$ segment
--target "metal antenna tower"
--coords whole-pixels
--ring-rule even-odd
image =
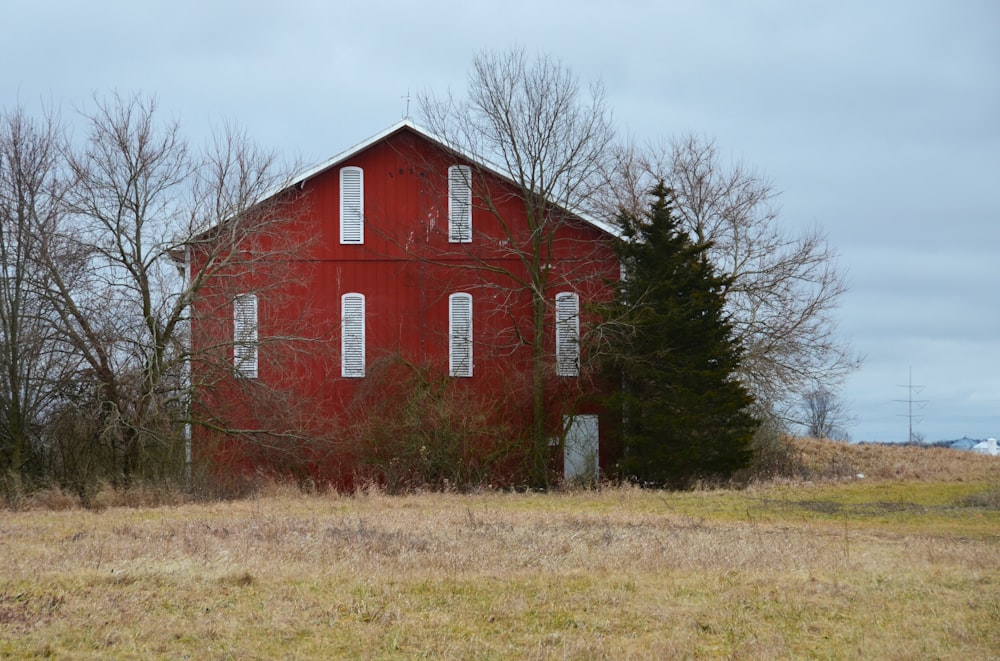
[[[914,440],[913,423],[914,418],[913,411],[914,404],[921,405],[925,405],[929,400],[914,400],[914,392],[919,395],[925,386],[921,385],[914,385],[912,382],[912,365],[909,369],[909,377],[908,384],[904,385],[897,385],[897,387],[906,388],[908,393],[907,399],[895,400],[894,401],[908,404],[908,412],[904,415],[908,418],[909,426],[909,431],[908,442],[913,444]]]

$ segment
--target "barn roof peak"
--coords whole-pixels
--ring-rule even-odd
[[[380,132],[320,163],[305,169],[295,176],[291,182],[292,186],[301,185],[307,180],[345,161],[394,134],[403,130],[409,130],[444,149],[456,154],[463,159],[480,167],[503,179],[512,181],[511,175],[499,167],[480,156],[476,155],[420,126],[407,116]],[[568,208],[571,213],[597,228],[614,236],[620,236],[620,230],[615,226],[578,209]]]

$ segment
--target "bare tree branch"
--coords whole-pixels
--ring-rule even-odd
[[[812,438],[838,440],[848,440],[847,426],[850,422],[850,416],[843,402],[830,390],[822,388],[806,392],[802,395],[800,411],[802,416],[799,424],[803,426],[807,435]]]
[[[81,375],[81,388],[89,389],[95,433],[108,448],[111,480],[127,480],[176,472],[186,459],[180,427],[188,418],[187,402],[200,388],[191,371],[191,364],[221,368],[233,342],[232,330],[220,334],[198,357],[191,354],[192,301],[211,281],[212,295],[205,298],[206,305],[230,305],[237,288],[252,287],[244,275],[279,269],[278,263],[295,253],[291,244],[299,238],[287,231],[287,216],[294,194],[279,195],[271,202],[260,201],[266,193],[283,190],[290,178],[278,171],[275,155],[259,150],[240,132],[228,126],[203,153],[192,153],[176,122],[160,122],[155,99],[116,96],[95,100],[96,109],[85,117],[88,128],[87,140],[78,150],[67,146],[63,153],[71,177],[62,200],[63,216],[47,232],[38,257],[46,272],[48,300],[55,310],[56,328],[62,339],[88,368]],[[221,377],[204,368],[199,374],[213,381]]]
[[[643,191],[661,179],[675,192],[676,214],[693,239],[712,244],[708,255],[719,273],[732,278],[726,294],[727,308],[736,334],[746,351],[741,375],[761,405],[791,422],[799,393],[822,385],[832,389],[861,362],[837,333],[835,311],[847,287],[837,263],[837,255],[822,232],[815,228],[796,236],[781,228],[776,201],[778,194],[769,180],[741,163],[723,166],[714,142],[693,136],[686,137],[640,149],[622,149],[618,154],[617,180],[603,206],[635,209]]]
[[[49,115],[39,122],[31,120],[21,108],[0,117],[0,423],[0,471],[21,475],[39,472],[38,460],[42,442],[42,426],[64,396],[69,375],[77,368],[78,360],[53,333],[54,312],[45,296],[48,278],[37,262],[47,235],[57,223],[61,213],[60,201],[64,191],[59,157],[60,133],[55,119]]]
[[[489,169],[473,169],[473,198],[491,220],[474,228],[475,240],[467,250],[468,261],[461,267],[479,274],[485,284],[525,302],[530,311],[518,321],[512,318],[512,341],[530,348],[532,416],[531,471],[535,482],[546,483],[548,446],[551,433],[547,426],[547,394],[555,365],[545,346],[553,328],[551,324],[556,288],[597,290],[608,274],[595,272],[601,249],[610,251],[612,247],[576,238],[570,227],[584,225],[580,217],[607,180],[608,162],[614,135],[601,86],[592,86],[585,95],[571,72],[545,55],[530,60],[521,49],[499,53],[482,53],[475,58],[469,78],[467,97],[460,100],[421,95],[420,103],[423,119],[430,130],[458,152],[471,155],[476,163],[493,163],[506,181],[498,185]]]

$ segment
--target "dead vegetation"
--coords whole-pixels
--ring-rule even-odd
[[[876,480],[967,482],[972,481],[997,481],[1000,477],[1000,458],[943,448],[902,445],[856,444],[806,438],[782,439],[771,453],[781,456],[764,473],[765,477],[743,477],[738,483],[727,486],[739,488],[751,484],[810,482],[820,483],[859,479]],[[86,508],[98,510],[114,507],[156,507],[210,501],[220,497],[220,493],[207,488],[185,489],[176,485],[135,483],[127,488],[116,488],[109,483],[101,483],[86,496]],[[30,490],[23,488],[17,480],[0,478],[0,508],[19,510],[64,510],[82,507],[81,497],[76,491],[55,486]],[[317,488],[314,483],[298,484],[277,482],[272,478],[263,476],[249,481],[240,491],[241,495],[289,495],[301,491],[312,492]],[[428,483],[425,490],[441,490],[441,483]],[[410,492],[422,491],[420,484],[411,480]],[[991,501],[987,494],[980,500]]]
[[[948,481],[990,480],[1000,478],[1000,458],[946,448],[909,445],[871,444],[854,444],[806,438],[797,438],[790,441],[804,478],[821,480],[855,478],[860,474],[869,479]]]
[[[111,503],[99,510],[45,508],[42,502],[0,513],[0,658],[529,658],[948,658],[989,658],[1000,645],[1000,569],[995,562],[1000,526],[997,461],[963,454],[930,470],[937,452],[900,448],[866,448],[809,441],[800,445],[802,462],[845,462],[875,479],[785,480],[738,489],[670,493],[622,486],[555,493],[420,493],[392,497],[375,488],[348,495],[303,492],[294,486],[262,485],[256,497],[236,501]],[[877,476],[907,454],[919,456],[896,480]],[[986,463],[966,463],[968,472],[954,479],[911,479],[917,474],[955,476],[966,456]]]

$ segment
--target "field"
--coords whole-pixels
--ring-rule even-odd
[[[328,658],[541,659],[766,658],[983,659],[1000,658],[1000,459],[938,449],[852,447],[802,440],[799,451],[812,479],[759,484],[745,489],[670,493],[619,487],[551,493],[420,494],[391,497],[373,489],[355,495],[307,494],[279,485],[266,486],[255,498],[231,502],[159,504],[163,496],[105,494],[97,509],[83,510],[58,493],[41,494],[0,512],[0,658],[324,659]]]

